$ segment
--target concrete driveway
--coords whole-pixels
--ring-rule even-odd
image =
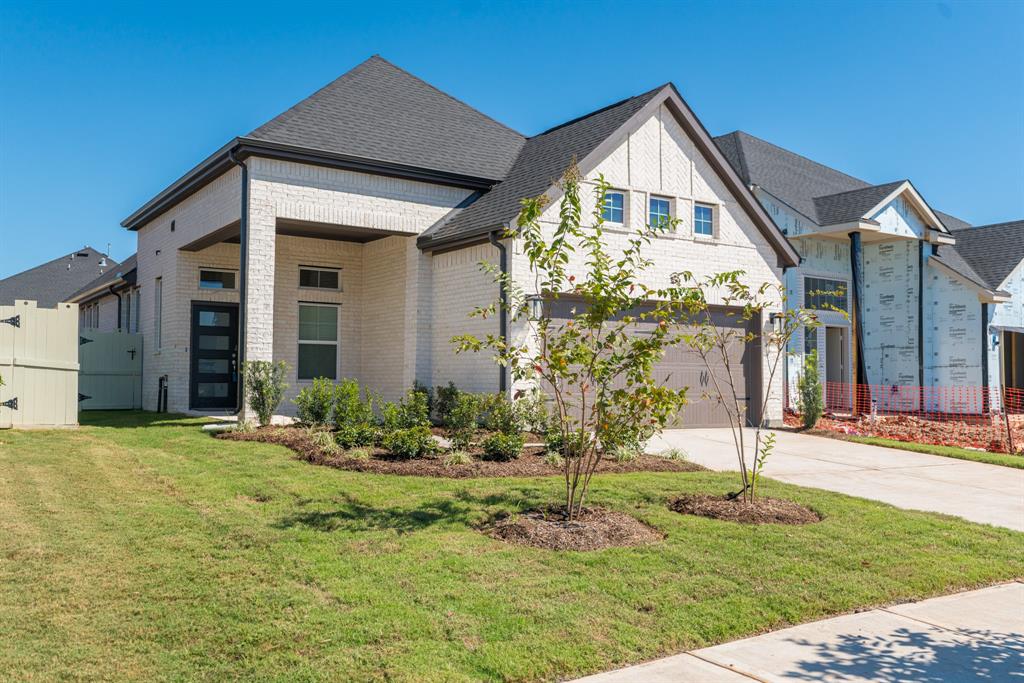
[[[783,431],[777,431],[777,447],[766,465],[765,476],[782,481],[882,501],[902,508],[945,513],[973,521],[1024,531],[1024,470],[911,452]],[[680,448],[686,452],[690,460],[715,470],[739,470],[730,429],[726,428],[668,430],[648,444],[648,452],[658,452],[671,448]],[[747,442],[753,442],[753,430],[747,430]]]

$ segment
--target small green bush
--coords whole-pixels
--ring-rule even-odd
[[[622,464],[632,462],[639,458],[641,452],[634,447],[626,445],[620,445],[613,448],[610,452],[611,458],[616,462]]]
[[[570,459],[580,457],[583,452],[591,443],[591,437],[582,438],[577,430],[569,433],[568,437],[563,437],[561,430],[552,430],[547,433],[545,437],[545,446],[548,451],[557,453],[563,457]]]
[[[523,420],[521,415],[514,405],[503,395],[494,395],[486,401],[485,413],[483,417],[484,425],[487,429],[509,435],[519,435],[523,430]]]
[[[798,379],[798,404],[802,417],[803,426],[808,429],[812,428],[816,425],[824,410],[822,390],[818,372],[818,356],[815,350],[804,357],[803,370]]]
[[[296,405],[299,420],[306,425],[315,426],[320,426],[328,424],[331,418],[334,401],[334,385],[331,379],[322,377],[314,379],[312,384],[302,389],[293,401]]]
[[[425,426],[418,426],[409,428],[395,430],[385,435],[383,443],[384,447],[397,457],[408,459],[423,457],[437,451],[437,443],[433,438],[429,428]]]
[[[450,381],[447,386],[438,386],[435,390],[435,410],[440,424],[444,425],[448,425],[449,417],[456,404],[458,398],[462,392]]]
[[[409,391],[399,405],[402,428],[408,429],[419,426],[430,427],[430,399],[426,391],[419,389],[414,389]]]
[[[496,432],[485,439],[482,445],[484,452],[485,459],[500,461],[509,461],[518,458],[522,451],[524,446],[524,440],[521,434],[509,434],[500,432]]]
[[[425,400],[427,420],[430,420],[435,407],[434,389],[421,383],[415,379],[411,391],[412,393],[421,394]]]
[[[455,405],[450,411],[448,415],[449,438],[454,448],[462,450],[469,448],[477,426],[480,410],[480,401],[476,395],[460,392],[457,397]]]
[[[325,453],[330,454],[335,454],[339,451],[339,447],[331,433],[327,431],[313,430],[310,434],[310,440],[313,445]]]
[[[393,402],[388,401],[379,403],[381,416],[380,423],[382,429],[386,434],[404,428],[401,409],[399,405]]]
[[[341,448],[348,449],[356,447],[369,447],[374,445],[380,439],[379,429],[373,425],[365,422],[364,424],[346,425],[339,427],[335,434],[335,439],[337,443]]]
[[[543,461],[549,466],[555,468],[561,468],[564,464],[564,458],[559,453],[552,451],[548,451],[545,455]]]
[[[473,460],[472,456],[464,450],[453,450],[445,455],[443,462],[444,466],[458,466],[470,464]]]
[[[547,407],[546,395],[539,390],[535,389],[517,399],[514,404],[524,428],[529,431],[538,434],[545,434],[548,429],[550,418]]]
[[[272,417],[283,399],[284,393],[288,386],[284,381],[287,374],[287,364],[282,361],[278,362],[264,361],[248,361],[243,364],[243,383],[244,391],[248,404],[256,414],[261,426],[266,426],[270,424]]]
[[[353,379],[345,379],[333,388],[333,421],[336,428],[340,430],[345,427],[371,424],[374,420],[374,416],[372,404],[372,400],[369,396],[363,397],[358,382]]]
[[[372,450],[368,448],[353,448],[345,452],[346,457],[356,460],[369,460],[372,455]]]

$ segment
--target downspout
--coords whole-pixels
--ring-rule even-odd
[[[981,363],[982,385],[982,415],[988,415],[990,408],[989,385],[988,350],[988,311],[989,305],[986,301],[981,304]]]
[[[236,377],[240,374],[245,359],[246,337],[246,302],[247,280],[247,249],[249,194],[248,168],[244,161],[237,159],[233,150],[229,150],[228,154],[230,161],[241,167],[240,250],[240,273],[239,284],[238,329]],[[239,379],[237,383],[236,413],[241,413],[244,405],[243,383]]]
[[[499,251],[499,267],[502,278],[499,285],[499,299],[500,303],[499,314],[499,335],[507,348],[508,340],[508,324],[507,315],[508,293],[505,280],[508,274],[508,260],[507,249],[497,236],[497,231],[493,231],[488,234],[489,242]],[[507,373],[504,365],[499,365],[499,393],[504,395],[507,391]]]
[[[926,247],[926,242],[922,239],[919,243],[919,267],[918,290],[918,363],[919,385],[919,410],[924,410],[925,404],[925,381],[924,366],[925,362],[924,339],[924,269],[926,257],[925,253]]]
[[[114,285],[109,286],[109,293],[117,298],[117,330],[120,331],[122,330],[122,299],[121,294],[114,290]]]
[[[862,265],[862,249],[860,232],[849,232],[851,247],[851,271],[853,283],[853,298],[855,313],[856,332],[855,337],[857,344],[857,375],[856,382],[859,386],[866,382],[866,371],[864,355],[863,322],[863,299],[862,284],[863,280]]]

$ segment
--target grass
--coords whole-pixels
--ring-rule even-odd
[[[830,432],[826,434],[820,430],[814,430],[814,434],[823,435],[859,443],[961,459],[1013,468],[1024,469],[1024,456],[1014,455],[973,450],[954,446],[936,445],[913,442],[909,442],[870,436],[848,435],[837,435]]]
[[[667,540],[654,546],[587,553],[560,553],[505,545],[473,530],[491,515],[557,499],[561,485],[557,478],[462,481],[362,474],[304,464],[280,446],[215,440],[199,431],[197,420],[137,413],[92,413],[77,431],[0,432],[0,670],[13,679],[224,680],[542,680],[583,674],[852,610],[974,587],[1024,576],[1024,534],[770,481],[764,483],[765,494],[791,498],[823,513],[824,522],[804,527],[750,527],[672,513],[665,506],[666,498],[689,491],[724,492],[734,487],[733,475],[712,472],[606,475],[596,478],[592,502],[629,512],[664,531]]]

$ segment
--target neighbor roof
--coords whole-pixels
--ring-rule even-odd
[[[492,189],[466,208],[456,211],[421,235],[419,244],[424,245],[469,237],[500,228],[518,215],[522,199],[541,195],[560,179],[573,160],[582,160],[623,125],[658,94],[663,88],[657,88],[646,93],[621,101],[555,127],[528,139],[506,178]]]
[[[0,305],[13,305],[15,299],[35,300],[40,307],[52,307],[61,302],[67,301],[72,295],[98,276],[118,267],[118,262],[106,257],[106,268],[101,268],[100,264],[103,254],[87,246],[80,249],[33,268],[0,280]]]
[[[1024,259],[1024,220],[1007,222],[953,231],[953,235],[956,240],[955,250],[988,284],[991,289],[998,289],[1010,274]]]
[[[137,264],[136,254],[132,254],[120,264],[107,269],[100,275],[85,285],[68,297],[67,301],[82,303],[94,297],[84,297],[83,295],[107,289],[115,285],[125,283],[134,283]]]
[[[867,205],[872,198],[884,199],[884,189],[894,190],[900,182],[874,185],[814,161],[744,132],[736,131],[715,138],[715,142],[740,176],[749,185],[756,185],[785,203],[818,225],[832,225],[861,217],[852,215],[862,206],[866,212],[878,203]],[[951,230],[968,227],[968,223],[944,213],[935,211],[939,219]]]

